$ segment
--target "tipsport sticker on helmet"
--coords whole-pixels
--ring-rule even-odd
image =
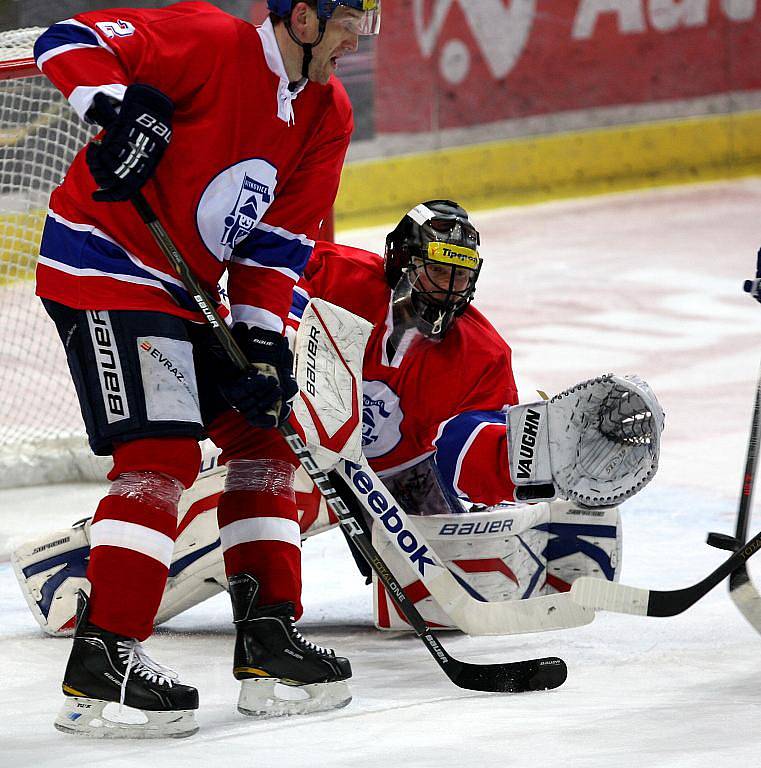
[[[476,250],[461,246],[439,242],[430,242],[428,248],[428,258],[434,261],[474,270],[478,269],[481,259]]]

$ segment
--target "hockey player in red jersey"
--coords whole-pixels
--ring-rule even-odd
[[[94,453],[113,455],[112,487],[94,516],[88,577],[93,585],[89,603],[83,599],[63,687],[66,703],[55,724],[61,730],[101,736],[182,736],[194,732],[198,693],[149,660],[140,644],[151,632],[172,555],[180,493],[194,483],[200,463],[198,439],[208,433],[221,449],[229,471],[218,514],[237,632],[234,672],[239,679],[257,678],[263,702],[276,679],[304,686],[314,710],[348,703],[349,662],[302,640],[292,623],[300,614],[300,542],[292,485],[294,459],[272,428],[287,418],[297,388],[283,331],[293,288],[310,256],[320,223],[332,207],[353,124],[350,102],[333,73],[338,58],[356,50],[358,35],[378,32],[380,0],[269,1],[270,18],[258,28],[203,2],[184,2],[158,10],[119,9],[85,13],[51,26],[34,45],[37,65],[67,97],[82,118],[104,130],[78,154],[60,187],[53,192],[40,250],[36,288],[63,341]],[[141,189],[197,276],[212,294],[226,269],[234,333],[252,365],[243,376],[222,355],[188,295],[128,201]],[[110,723],[100,715],[109,700],[145,711],[144,726]]]

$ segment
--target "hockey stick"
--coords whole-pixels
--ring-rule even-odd
[[[296,430],[287,421],[279,429],[336,516],[342,526],[381,581],[431,655],[454,684],[465,689],[494,692],[519,692],[555,688],[563,684],[567,676],[567,668],[564,661],[556,656],[497,664],[480,665],[463,662],[454,658],[444,649],[407,596],[341,498],[324,472],[318,467],[306,445]],[[232,361],[242,370],[249,369],[249,363],[227,326],[217,313],[214,304],[189,267],[142,194],[138,192],[131,202],[151,232],[157,244],[179,276]]]
[[[734,536],[717,533],[709,533],[707,539],[708,545],[735,552],[742,547],[746,541],[752,508],[752,501],[758,456],[759,438],[759,427],[761,423],[761,370],[757,382],[755,399],[749,439]],[[750,578],[747,568],[744,564],[729,575],[729,595],[746,620],[761,634],[761,596]],[[749,293],[757,300],[761,301],[761,250],[758,251],[756,279],[744,281],[744,290]]]

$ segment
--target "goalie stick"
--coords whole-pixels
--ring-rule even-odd
[[[752,501],[758,456],[759,438],[759,427],[761,423],[761,370],[757,381],[755,400],[736,523],[735,536],[713,532],[708,534],[707,543],[712,546],[731,551],[736,551],[742,547],[746,541],[752,508]],[[761,634],[761,596],[750,578],[747,568],[744,564],[729,576],[729,592],[732,600],[745,618]],[[761,249],[757,256],[756,280],[745,280],[744,290],[752,295],[756,300],[761,301]]]
[[[472,664],[457,660],[444,649],[407,596],[350,511],[338,495],[326,474],[318,467],[306,445],[296,430],[287,421],[279,429],[334,513],[363,556],[376,573],[399,608],[436,662],[455,685],[465,689],[494,692],[520,692],[555,688],[563,684],[567,676],[567,668],[564,661],[556,656],[496,664]],[[217,313],[213,303],[174,244],[144,196],[138,192],[132,199],[132,204],[150,231],[160,249],[178,274],[230,358],[242,370],[248,369],[249,363],[227,326]]]

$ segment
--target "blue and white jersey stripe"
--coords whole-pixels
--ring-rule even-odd
[[[305,268],[314,247],[314,241],[303,235],[297,235],[278,227],[274,227],[260,223],[254,231],[234,249],[231,261],[245,265],[273,269],[297,281]]]
[[[47,218],[40,247],[40,263],[73,275],[91,277],[105,277],[128,283],[145,285],[161,289],[171,295],[177,304],[188,310],[196,310],[196,305],[177,277],[144,264],[139,258],[127,251],[106,234],[89,225],[71,222],[50,211]]]
[[[434,442],[436,450],[435,460],[443,481],[452,492],[462,499],[469,500],[467,495],[459,487],[459,480],[462,464],[468,451],[482,429],[494,423],[505,427],[506,423],[505,413],[501,411],[470,411],[459,414],[442,423]]]
[[[68,19],[57,23],[46,30],[35,42],[33,53],[37,65],[41,70],[45,63],[56,56],[72,50],[88,48],[102,48],[113,54],[112,49],[99,35],[86,25],[73,19]]]
[[[292,303],[288,318],[296,321],[301,321],[305,309],[311,298],[306,290],[297,285],[298,286],[294,286],[292,297]]]

